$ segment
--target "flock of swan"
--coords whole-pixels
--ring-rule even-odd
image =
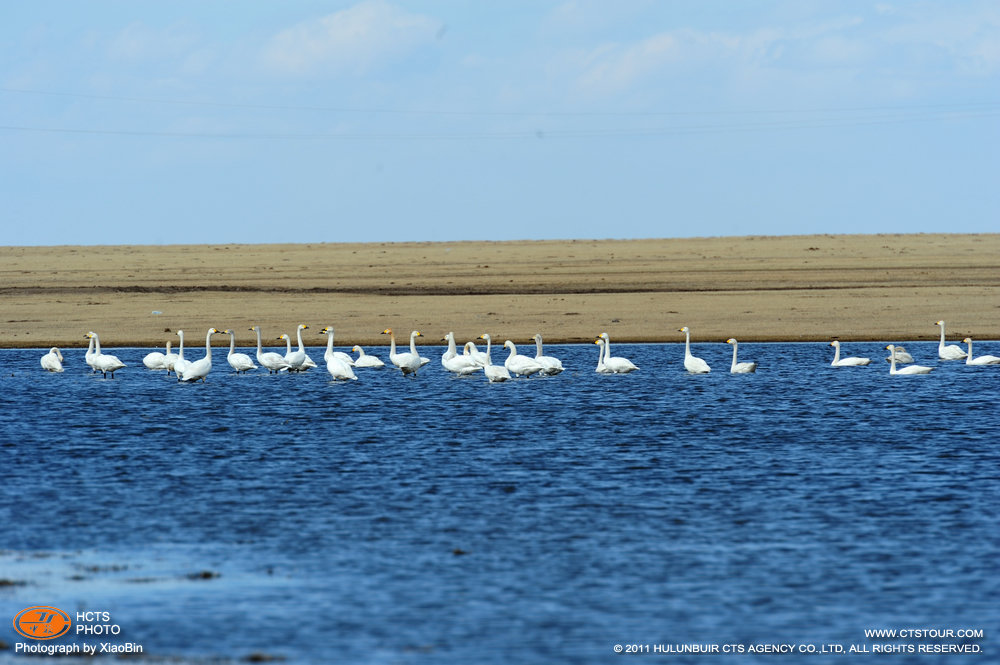
[[[227,362],[238,374],[264,367],[269,373],[306,371],[317,366],[305,349],[302,332],[310,327],[301,323],[297,328],[297,349],[293,349],[291,336],[282,333],[277,339],[285,342],[286,352],[282,354],[263,350],[261,328],[255,325],[248,329],[257,335],[256,365],[250,356],[235,351],[235,333],[232,329],[220,330],[210,327],[205,336],[205,356],[194,361],[184,358],[184,332],[178,329],[179,350],[173,354],[171,341],[166,341],[165,354],[154,350],[143,358],[143,365],[150,370],[165,370],[183,382],[205,381],[212,368],[212,336],[218,334],[229,334],[230,340]],[[510,353],[502,365],[493,365],[491,358],[492,339],[488,333],[477,338],[486,343],[486,350],[481,352],[473,341],[466,342],[459,354],[453,331],[443,337],[448,346],[441,358],[442,368],[457,375],[469,375],[482,371],[489,382],[501,382],[517,377],[558,374],[565,368],[558,358],[543,354],[543,338],[539,333],[532,337],[536,347],[536,356],[520,355],[514,341],[506,340],[502,346]],[[334,328],[327,326],[319,332],[328,336],[324,360],[332,380],[357,380],[355,369],[385,367],[385,362],[356,345],[351,349],[358,357],[334,349]],[[413,376],[431,360],[418,354],[416,338],[424,335],[416,329],[409,334],[409,351],[397,352],[395,334],[390,328],[381,332],[390,337],[389,361],[405,375]],[[969,350],[945,342],[945,321],[935,323],[940,327],[939,358],[945,360],[964,360],[967,365],[978,366],[1000,364],[1000,357],[989,355],[973,357],[971,337],[964,338]],[[596,372],[604,374],[625,374],[639,369],[631,360],[611,355],[611,340],[605,331],[594,339],[599,348]],[[97,333],[90,331],[84,336],[90,340],[85,360],[92,370],[114,378],[114,373],[126,366],[116,355],[103,353]],[[917,375],[932,372],[932,367],[915,364],[912,356],[901,346],[890,344],[885,347],[889,352],[890,375]],[[684,368],[691,374],[709,373],[711,369],[707,362],[691,353],[689,327],[679,329],[685,336]],[[840,341],[829,342],[835,350],[831,365],[835,367],[856,367],[869,365],[872,359],[865,357],[841,357]],[[730,338],[726,341],[733,349],[730,372],[736,374],[755,373],[759,363],[738,361],[738,340]],[[64,359],[59,348],[54,347],[40,359],[42,368],[51,372],[62,372]]]

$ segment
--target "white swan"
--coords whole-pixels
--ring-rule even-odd
[[[204,357],[196,361],[192,362],[182,371],[177,373],[178,381],[187,382],[201,380],[204,382],[212,367],[211,354],[211,335],[221,333],[215,328],[210,328],[206,334],[206,353]]]
[[[306,371],[312,367],[316,367],[316,365],[307,354],[304,347],[301,335],[302,329],[308,329],[308,325],[304,324],[297,325],[298,348],[295,352],[291,348],[291,338],[285,334],[280,335],[278,339],[286,341],[286,349],[285,360],[288,365],[288,370],[294,372],[301,372]]]
[[[829,344],[835,348],[835,355],[833,360],[830,365],[834,367],[863,366],[870,364],[870,358],[864,357],[850,357],[840,358],[840,343],[838,340],[834,340]]]
[[[972,345],[972,339],[969,337],[965,337],[962,341],[968,344],[968,353],[966,361],[967,365],[981,366],[986,365],[1000,364],[1000,357],[989,355],[984,355],[977,358],[973,358]]]
[[[94,337],[89,333],[84,336],[89,339],[88,349],[85,354],[85,363],[92,369],[92,373],[98,371],[94,361],[96,357],[94,350]]]
[[[895,349],[894,345],[891,344],[884,347],[890,351],[890,375],[921,375],[930,373],[933,368],[919,365],[910,365],[897,370],[894,353]]]
[[[418,336],[424,336],[418,331],[415,330],[411,332],[410,339],[410,353],[419,358],[421,367],[429,363],[431,359],[424,357],[420,356],[416,349],[415,342],[415,338]]]
[[[184,331],[179,329],[176,333],[180,338],[178,356],[174,361],[172,368],[176,376],[180,377],[181,373],[191,365],[191,361],[186,360],[184,357]]]
[[[698,357],[692,355],[690,349],[690,331],[688,327],[684,326],[678,330],[686,335],[685,349],[684,366],[689,373],[697,374],[710,372],[710,368],[706,361]]]
[[[627,373],[640,369],[628,359],[620,357],[612,357],[610,350],[610,339],[608,333],[604,332],[598,336],[603,342],[602,348],[603,352],[603,366],[607,373]]]
[[[41,357],[40,362],[42,368],[50,372],[63,372],[64,370],[62,365],[63,359],[60,349],[56,347],[52,347],[49,352]]]
[[[166,362],[166,354],[156,351],[147,354],[143,359],[143,363],[145,367],[151,370],[158,370],[167,369]],[[170,353],[170,343],[168,340],[166,348],[166,353]]]
[[[485,366],[487,363],[488,357],[487,353],[479,351],[474,342],[470,341],[465,344],[463,351],[463,355],[469,355],[475,363],[481,366]]]
[[[967,353],[958,346],[954,344],[948,345],[945,344],[945,321],[939,320],[935,324],[940,327],[940,339],[938,351],[939,358],[947,360],[953,360],[965,358]]]
[[[163,363],[168,375],[174,370],[174,365],[179,356],[171,350],[171,342],[169,339],[166,343],[166,352],[164,355]]]
[[[415,376],[418,369],[423,365],[422,360],[414,351],[397,354],[395,338],[392,329],[386,329],[380,334],[386,334],[390,335],[390,351],[389,356],[390,362],[400,369],[404,375],[412,374]],[[417,336],[423,336],[419,331],[411,331],[411,348],[415,348],[414,341]]]
[[[501,366],[493,365],[490,355],[491,343],[491,338],[489,334],[484,334],[479,337],[487,341],[487,350],[485,353],[485,363],[483,366],[483,371],[489,382],[504,382],[512,378],[508,370],[505,366]]]
[[[469,354],[458,355],[457,348],[453,332],[448,332],[442,340],[448,342],[448,349],[442,354],[441,365],[448,371],[460,375],[469,375],[478,371],[482,368]]]
[[[334,329],[328,326],[323,328],[322,332],[328,336],[326,352],[324,356],[326,363],[328,372],[334,380],[358,380],[351,366],[333,351],[334,335]]]
[[[332,356],[351,367],[355,365],[354,359],[347,353],[340,351],[334,351],[329,343],[328,344],[324,356],[324,361],[329,363],[330,357]],[[334,335],[334,330],[332,326],[326,326],[320,332],[320,334],[327,334],[332,338]]]
[[[895,355],[896,363],[900,365],[905,364],[913,363],[915,358],[902,346],[895,346]],[[887,363],[891,361],[891,356],[887,356],[885,359]]]
[[[99,337],[96,333],[91,331],[87,334],[92,337],[95,347],[93,359],[93,365],[105,378],[109,372],[114,379],[114,372],[127,366],[117,357],[110,354],[102,354]]]
[[[308,329],[308,325],[304,324],[299,324],[297,328],[297,333],[298,351],[305,355],[305,361],[303,362],[301,371],[305,371],[311,368],[317,367],[316,363],[310,358],[305,349],[302,338],[302,330]],[[351,363],[353,361],[344,353],[345,362]]]
[[[227,356],[227,360],[229,364],[238,374],[247,372],[252,369],[257,369],[258,366],[254,364],[249,355],[243,353],[235,352],[235,332],[231,329],[227,329],[222,333],[230,335],[230,348]]]
[[[753,362],[737,362],[738,341],[734,338],[728,338],[727,343],[733,345],[733,354],[731,366],[731,373],[755,373],[759,363]]]
[[[352,349],[352,351],[358,353],[358,358],[354,360],[354,366],[364,368],[380,368],[384,367],[384,362],[379,358],[375,356],[366,354],[362,347],[356,344]]]
[[[510,373],[516,376],[522,376],[529,377],[543,370],[543,366],[530,357],[518,354],[515,343],[509,339],[504,342],[504,348],[509,349],[510,353],[504,364]]]
[[[541,334],[536,334],[532,337],[536,345],[536,355],[534,360],[543,366],[541,374],[548,375],[555,375],[565,370],[560,359],[552,356],[547,356],[543,354],[543,340]]]
[[[288,369],[288,364],[283,356],[275,352],[263,352],[261,338],[262,333],[260,327],[255,325],[248,329],[256,332],[257,338],[257,345],[256,360],[263,366],[268,369],[269,374],[279,372]]]
[[[595,369],[595,372],[605,374],[615,373],[604,364],[605,344],[605,340],[599,336],[594,343],[599,345],[599,354],[598,363]]]

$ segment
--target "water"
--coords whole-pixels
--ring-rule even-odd
[[[489,385],[482,376],[456,379],[439,367],[441,347],[420,347],[432,361],[414,380],[391,370],[358,370],[358,382],[331,384],[322,364],[322,349],[309,349],[321,366],[303,375],[233,374],[219,352],[207,384],[184,385],[141,366],[146,349],[112,349],[130,366],[109,380],[88,372],[80,349],[65,351],[67,371],[59,376],[40,370],[40,350],[0,350],[0,639],[9,643],[0,658],[15,661],[12,616],[32,604],[108,612],[121,631],[115,641],[140,643],[147,657],[199,663],[275,657],[290,663],[603,663],[615,658],[614,645],[735,644],[974,644],[979,655],[892,655],[893,662],[996,662],[1000,621],[1000,416],[996,410],[1000,369],[936,361],[936,343],[907,343],[918,362],[936,367],[929,376],[890,377],[882,344],[851,343],[844,352],[874,358],[871,367],[831,369],[827,344],[742,344],[741,359],[761,362],[756,375],[728,375],[730,346],[694,343],[691,348],[715,368],[710,375],[690,376],[682,370],[683,344],[613,345],[643,369],[630,375],[597,375],[595,346],[546,346],[571,369],[558,376]],[[876,640],[863,633],[874,628],[982,629],[985,638]],[[793,662],[789,657],[744,655],[660,656],[678,662]],[[1000,344],[985,342],[976,352],[1000,354]],[[845,656],[813,655],[808,662],[835,662]]]

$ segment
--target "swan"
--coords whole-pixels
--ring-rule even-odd
[[[263,352],[261,340],[261,331],[260,327],[255,325],[248,329],[257,333],[257,349],[256,356],[258,363],[268,369],[269,373],[277,373],[283,370],[287,370],[289,366],[285,359],[282,355],[275,352]]]
[[[380,368],[384,367],[384,362],[376,356],[366,354],[362,347],[356,344],[352,349],[352,351],[358,353],[358,358],[354,360],[354,367],[371,368]]]
[[[164,367],[167,371],[168,376],[174,369],[174,365],[179,356],[171,351],[171,342],[169,339],[166,343],[166,352],[163,359]]]
[[[328,372],[334,380],[358,380],[354,372],[351,365],[346,362],[338,355],[333,351],[334,331],[332,327],[326,326],[322,332],[328,336],[325,358]]]
[[[49,352],[41,357],[40,362],[42,368],[50,372],[63,372],[64,370],[62,365],[63,357],[59,348],[55,347],[52,347]]]
[[[187,382],[201,380],[204,382],[212,367],[211,356],[211,336],[214,334],[221,334],[220,331],[213,327],[208,330],[206,334],[206,353],[204,357],[196,361],[192,362],[185,368],[177,373],[178,381],[182,381]]]
[[[167,369],[166,362],[166,354],[156,351],[147,354],[143,359],[143,363],[146,368],[153,370]],[[170,341],[167,342],[166,353],[170,352]]]
[[[316,364],[308,355],[303,344],[302,335],[302,330],[308,329],[308,325],[304,324],[299,324],[297,330],[298,352],[303,354],[305,358],[300,371],[304,371],[317,366]],[[346,362],[353,362],[345,353]]]
[[[698,374],[703,373],[710,373],[710,366],[702,359],[691,354],[690,347],[690,331],[688,327],[684,326],[678,330],[686,335],[684,365],[685,369],[690,373]]]
[[[727,343],[733,345],[733,356],[731,366],[731,373],[755,373],[759,363],[753,362],[737,362],[738,341],[734,338],[728,338]]]
[[[112,354],[102,354],[99,338],[96,333],[91,331],[87,334],[92,337],[95,347],[93,358],[93,366],[106,377],[109,372],[114,379],[114,372],[127,366],[118,358]]]
[[[467,355],[471,357],[475,363],[481,366],[486,366],[489,354],[479,351],[474,342],[470,341],[464,346],[463,355]]]
[[[98,371],[96,366],[94,363],[96,356],[94,352],[94,339],[89,332],[85,337],[89,338],[88,348],[85,354],[85,363],[92,368],[92,373]]]
[[[230,347],[227,358],[229,364],[238,374],[247,372],[252,369],[257,369],[258,366],[254,364],[251,358],[247,354],[235,352],[235,332],[231,329],[227,329],[222,333],[230,335]]]
[[[968,344],[968,353],[966,361],[966,365],[973,365],[977,366],[986,365],[1000,364],[1000,357],[989,355],[984,355],[977,358],[973,358],[972,347],[972,338],[966,337],[962,341]]]
[[[914,362],[914,357],[901,346],[896,346],[895,349],[896,364],[908,364]],[[885,358],[886,362],[891,362],[891,356]]]
[[[543,355],[543,340],[541,334],[534,334],[533,339],[536,345],[536,352],[535,361],[543,366],[541,374],[548,375],[555,375],[565,370],[560,360],[556,357]]]
[[[484,355],[485,357],[485,363],[483,366],[484,373],[490,383],[497,382],[503,382],[511,379],[511,375],[505,366],[501,366],[493,365],[490,356],[491,342],[491,338],[489,334],[482,334],[479,339],[485,339],[487,343],[487,350]]]
[[[174,372],[179,378],[182,372],[188,368],[191,364],[191,361],[186,360],[184,357],[184,330],[178,330],[176,334],[179,336],[180,341],[179,346],[178,357],[174,360],[173,367]]]
[[[835,367],[864,366],[870,364],[870,358],[864,357],[850,357],[840,358],[840,343],[838,340],[834,340],[829,344],[835,348],[835,355],[831,365]]]
[[[608,374],[615,373],[604,364],[605,340],[599,336],[594,343],[599,345],[599,354],[598,363],[595,369],[596,373]]]
[[[945,323],[942,319],[935,323],[941,330],[940,340],[938,350],[939,358],[947,360],[952,360],[965,358],[967,354],[957,344],[945,345]]]
[[[504,348],[509,349],[510,353],[504,364],[508,371],[516,376],[523,376],[527,377],[540,372],[543,370],[543,366],[528,356],[519,355],[517,351],[516,346],[511,340],[504,341]]]
[[[415,346],[415,338],[418,336],[424,336],[420,332],[415,330],[411,332],[410,339],[410,353],[419,358],[421,367],[429,363],[431,359],[424,357],[420,356]]]
[[[301,333],[303,329],[308,329],[307,324],[299,324],[297,328],[298,344],[298,349],[292,352],[291,345],[291,338],[285,334],[280,335],[277,339],[286,341],[286,348],[285,361],[287,362],[289,371],[298,372],[302,372],[317,366],[306,353],[302,340]]]
[[[884,347],[890,351],[890,375],[921,375],[930,373],[933,368],[919,365],[910,365],[900,369],[896,369],[895,355],[894,353],[895,349],[894,345],[891,344]]]
[[[415,376],[417,371],[423,364],[420,357],[414,352],[405,352],[398,355],[395,350],[396,348],[395,338],[392,329],[386,329],[380,334],[386,334],[390,335],[390,349],[389,358],[392,363],[401,370],[404,375],[411,374]],[[411,348],[415,348],[414,340],[418,336],[423,336],[419,331],[411,331]]]
[[[461,375],[468,375],[478,371],[483,367],[470,356],[466,354],[460,355],[457,352],[456,344],[453,332],[448,332],[442,340],[448,342],[448,348],[442,356],[441,362],[443,367],[448,371]]]
[[[603,351],[603,361],[604,373],[627,373],[640,369],[629,360],[621,357],[612,357],[610,354],[610,339],[608,333],[604,332],[599,335],[599,339],[601,339],[603,343],[601,347]]]
[[[354,359],[348,354],[341,351],[333,351],[332,347],[329,343],[323,357],[328,364],[331,356],[332,356],[351,367],[355,365]],[[334,335],[334,329],[330,325],[321,330],[320,334],[327,334],[332,338]]]

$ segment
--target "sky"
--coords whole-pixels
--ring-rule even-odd
[[[46,0],[4,4],[0,26],[0,212],[4,245],[430,241],[1000,231],[1000,5],[993,0],[944,2],[592,0],[428,1],[393,0],[268,2],[181,0],[166,2]]]

